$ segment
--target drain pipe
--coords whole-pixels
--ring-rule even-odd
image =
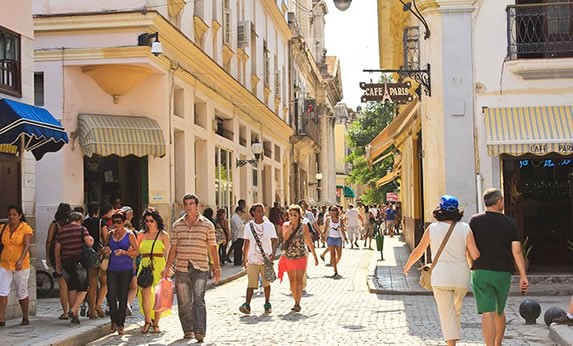
[[[480,213],[484,212],[484,206],[481,200],[483,194],[482,177],[480,173],[477,173],[476,175],[477,203],[478,209],[478,213]]]

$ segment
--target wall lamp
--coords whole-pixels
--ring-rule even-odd
[[[261,158],[262,160],[263,146],[263,145],[257,141],[254,141],[251,146],[251,150],[255,157],[254,159],[246,160],[236,159],[236,166],[238,167],[242,167],[246,165],[247,163],[252,165],[256,165]]]
[[[307,184],[308,186],[319,185],[321,180],[322,180],[323,176],[323,174],[319,172],[317,172],[315,176],[316,182],[311,182]]]
[[[406,12],[408,11],[412,13],[424,26],[425,30],[424,39],[428,39],[430,37],[431,33],[427,22],[417,7],[416,2],[416,0],[405,2],[403,0],[399,0],[403,5],[403,11]]]
[[[138,38],[138,46],[150,46],[151,48],[151,53],[155,55],[156,56],[158,56],[163,53],[161,42],[159,42],[159,34],[160,33],[157,32],[153,33],[144,33],[139,35]],[[152,40],[155,38],[155,41]]]
[[[352,0],[333,0],[334,3],[336,8],[341,11],[345,11],[346,10],[350,7]]]

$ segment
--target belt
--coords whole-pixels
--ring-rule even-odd
[[[141,254],[142,258],[150,257],[154,256],[152,257],[160,257],[164,254],[160,253],[156,253],[150,254],[152,253],[148,253],[144,254]]]

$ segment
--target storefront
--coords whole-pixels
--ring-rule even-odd
[[[505,212],[517,221],[522,240],[528,239],[527,244],[533,246],[529,258],[530,272],[569,272],[573,270],[573,252],[568,249],[567,241],[573,241],[573,107],[568,106],[548,107],[488,108],[484,110],[488,139],[488,153],[494,158],[499,158],[501,179],[505,198]]]

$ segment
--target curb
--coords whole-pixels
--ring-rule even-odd
[[[572,342],[573,338],[573,330],[571,327],[564,325],[560,325],[552,324],[549,328],[549,338],[553,341],[562,346],[573,346]]]
[[[110,330],[111,322],[96,326],[98,327],[93,328],[91,326],[84,331],[82,329],[78,329],[78,333],[70,336],[65,334],[49,339],[43,341],[38,343],[30,344],[32,345],[36,345],[67,346],[84,345],[88,343],[110,334]]]
[[[247,274],[246,268],[242,270],[225,278],[222,278],[219,283],[216,284],[212,281],[208,283],[206,288],[208,289],[212,289],[230,282],[235,280]]]

